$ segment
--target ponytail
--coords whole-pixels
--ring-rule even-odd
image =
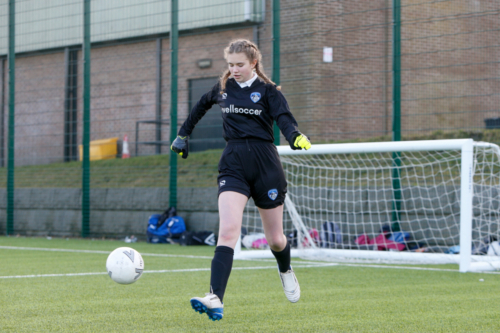
[[[226,70],[221,76],[219,79],[220,85],[220,94],[223,94],[225,90],[227,80],[230,76],[231,74],[229,70]]]
[[[262,70],[260,70],[259,62],[258,61],[255,67],[255,71],[259,77],[261,77],[265,82],[269,84],[276,85],[273,81],[268,78]],[[281,86],[276,86],[277,90],[281,90]]]

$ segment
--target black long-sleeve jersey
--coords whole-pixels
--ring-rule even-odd
[[[228,79],[224,93],[220,94],[220,84],[218,83],[196,103],[177,135],[184,136],[190,135],[198,122],[215,103],[221,107],[223,122],[223,138],[227,141],[235,139],[257,139],[272,142],[274,141],[273,128],[274,119],[288,142],[292,142],[295,135],[299,132],[297,123],[290,110],[288,104],[283,95],[274,85],[265,83],[259,76],[250,87],[241,88],[233,78]]]

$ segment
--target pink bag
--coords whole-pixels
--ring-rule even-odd
[[[267,249],[268,247],[268,243],[266,239],[264,238],[260,238],[262,239],[258,239],[252,242],[252,248],[259,249]]]
[[[317,229],[314,228],[309,230],[309,234],[311,238],[316,245],[319,245],[320,241],[319,233],[318,233]],[[309,241],[306,237],[302,244],[303,244],[304,248],[305,247],[309,246]]]
[[[371,241],[367,234],[362,234],[356,238],[355,243],[359,245],[363,245],[372,244],[370,243]]]
[[[377,245],[377,249],[380,251],[383,250],[392,249],[400,251],[404,250],[405,246],[404,244],[399,243],[386,239],[384,234],[381,234],[375,238],[371,240],[369,244],[373,244]]]

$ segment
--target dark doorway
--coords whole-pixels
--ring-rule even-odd
[[[199,122],[196,126],[190,137],[189,144],[189,150],[193,152],[198,151],[204,151],[210,149],[217,149],[224,148],[226,144],[224,139],[222,137],[222,118],[220,108],[218,105],[214,105]],[[191,110],[201,97],[211,89],[219,78],[205,78],[203,79],[197,79],[189,80],[189,110]]]

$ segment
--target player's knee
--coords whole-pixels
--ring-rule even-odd
[[[269,246],[273,251],[277,251],[278,252],[284,249],[286,245],[286,240],[284,236],[283,234],[279,235],[268,237],[267,241],[269,245]]]
[[[235,237],[232,233],[219,233],[219,237],[218,241],[223,243],[227,243],[232,241],[236,238]]]
[[[219,236],[218,241],[223,243],[227,243],[235,241],[238,238],[239,234],[239,230],[238,230],[235,228],[225,228],[219,230]]]

